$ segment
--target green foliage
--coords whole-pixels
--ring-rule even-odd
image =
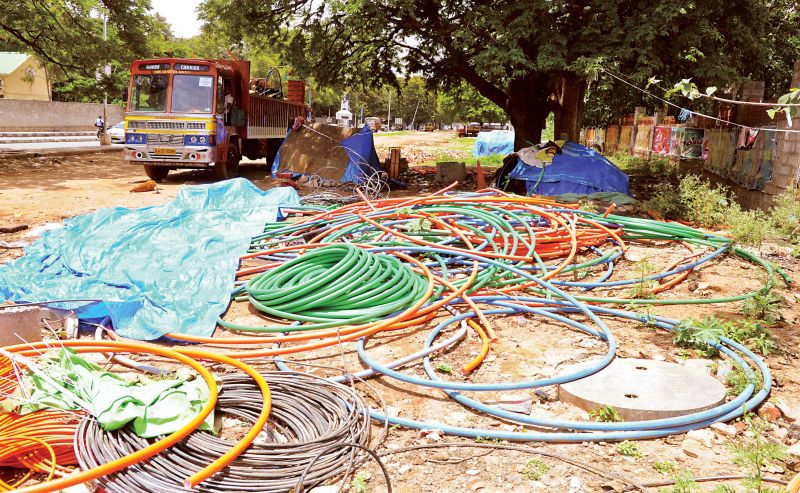
[[[762,211],[758,209],[748,210],[739,210],[738,207],[733,207],[731,211],[733,215],[731,220],[727,221],[730,226],[729,235],[734,241],[743,245],[758,247],[767,239],[771,236],[772,232],[768,216]]]
[[[759,323],[749,320],[738,321],[722,320],[712,316],[700,320],[688,319],[683,321],[677,326],[673,336],[674,343],[680,347],[692,348],[704,357],[712,357],[718,355],[718,350],[714,345],[720,342],[720,337],[726,337],[746,346],[752,350],[766,356],[777,349],[777,345],[771,333]]]
[[[650,198],[644,202],[644,207],[661,217],[673,219],[683,219],[709,227],[730,226],[729,235],[736,243],[757,247],[775,234],[770,223],[774,220],[761,210],[742,210],[725,186],[713,186],[706,180],[694,175],[687,175],[681,179],[677,189],[668,183],[661,183],[656,185]],[[646,170],[647,174],[659,175],[662,173]]]
[[[791,241],[800,241],[800,199],[797,198],[800,192],[797,188],[789,188],[774,198],[770,216],[771,224],[779,235]]]
[[[644,454],[637,443],[628,441],[627,440],[620,443],[616,445],[616,450],[620,455],[637,458],[640,458],[644,456]]]
[[[350,486],[350,491],[357,493],[368,493],[368,487],[367,482],[369,477],[367,473],[362,471],[356,474],[352,480]]]
[[[729,388],[727,393],[731,396],[737,396],[743,392],[747,386],[751,384],[754,385],[756,393],[763,385],[763,378],[760,372],[754,372],[751,378],[749,377],[742,367],[737,364],[726,376],[726,381],[725,382]]]
[[[654,188],[651,197],[643,203],[645,210],[654,211],[660,218],[675,218],[683,216],[685,212],[685,208],[681,200],[680,192],[671,183],[657,183]]]
[[[538,140],[545,117],[554,111],[556,134],[580,125],[571,116],[577,103],[585,101],[590,108],[619,86],[595,79],[601,67],[607,67],[641,82],[656,73],[668,81],[690,76],[699,84],[718,84],[721,88],[753,72],[775,78],[765,67],[773,59],[787,60],[793,53],[775,57],[772,45],[762,42],[773,31],[772,22],[782,27],[781,37],[791,37],[800,30],[789,18],[792,9],[769,9],[766,2],[753,0],[737,4],[735,9],[722,2],[613,2],[594,0],[579,3],[536,0],[522,4],[516,2],[384,1],[354,0],[350,1],[206,0],[201,6],[201,18],[218,27],[231,42],[246,39],[252,44],[277,47],[303,76],[312,76],[321,84],[343,87],[398,86],[398,77],[421,73],[432,87],[451,88],[466,82],[509,115],[520,139]],[[626,107],[637,104],[643,96],[615,100]],[[783,77],[792,69],[782,62],[774,65]],[[293,26],[287,33],[274,26]],[[606,111],[619,114],[616,104]]]
[[[613,407],[608,405],[604,405],[599,407],[593,411],[589,412],[589,416],[591,420],[601,422],[622,422],[623,420],[616,409]]]
[[[550,469],[548,465],[538,459],[529,459],[526,463],[522,471],[522,475],[529,480],[537,481],[541,480]]]
[[[4,14],[0,25],[0,50],[22,51],[35,54],[47,68],[55,100],[74,101],[102,101],[104,91],[108,93],[112,101],[121,96],[122,88],[127,85],[129,63],[134,59],[150,56],[157,42],[169,34],[164,20],[150,12],[150,0],[76,0],[68,2],[13,2],[9,0],[0,0],[0,10]],[[111,75],[95,80],[96,72],[107,63],[112,67]],[[107,16],[107,40],[103,39],[103,15]]]
[[[699,485],[693,478],[692,474],[686,471],[682,471],[674,475],[675,484],[670,488],[662,488],[658,491],[661,493],[692,493],[699,490]]]
[[[680,347],[690,347],[694,349],[703,356],[708,357],[716,356],[719,350],[713,345],[719,343],[720,338],[726,334],[725,325],[731,323],[726,321],[722,321],[712,316],[699,321],[695,320],[684,320],[676,327],[673,338],[673,342]]]
[[[777,293],[771,291],[767,293],[758,293],[754,296],[743,301],[739,312],[751,320],[762,322],[767,325],[773,325],[783,320],[780,310],[785,301],[783,297]]]
[[[708,181],[694,175],[688,175],[681,180],[679,187],[679,192],[689,220],[710,227],[717,227],[726,224],[730,214],[738,205],[730,199],[728,189],[724,187],[712,187]]]
[[[657,461],[653,463],[653,468],[658,472],[665,475],[673,474],[677,472],[677,464],[672,461]]]
[[[744,434],[728,445],[733,455],[733,462],[746,470],[748,477],[741,483],[750,490],[754,490],[760,493],[765,491],[764,487],[763,472],[766,467],[775,461],[780,461],[785,458],[785,446],[769,441],[765,437],[770,424],[759,418],[755,418],[747,413],[744,418],[749,430],[753,433]]]
[[[635,299],[647,299],[655,296],[653,289],[659,284],[654,280],[645,279],[653,273],[654,269],[648,258],[644,258],[634,263],[634,269],[639,280],[628,292],[628,297]]]
[[[473,121],[480,122],[507,122],[507,116],[502,109],[483,96],[472,86],[463,82],[450,89],[440,91],[437,96],[437,110],[443,122],[461,122],[465,124]]]

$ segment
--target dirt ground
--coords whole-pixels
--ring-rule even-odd
[[[172,199],[183,185],[212,182],[211,175],[198,171],[175,172],[153,192],[133,193],[129,189],[147,179],[140,167],[128,165],[116,153],[21,159],[0,159],[0,226],[16,223],[29,225],[29,230],[0,235],[0,242],[30,242],[29,232],[36,227],[106,207],[139,207],[160,204]],[[438,448],[385,456],[395,492],[600,492],[610,479],[554,458],[501,450]],[[507,382],[552,375],[566,366],[602,355],[606,345],[588,335],[530,314],[493,318],[499,337],[484,364],[470,377],[442,373],[442,378],[475,382],[494,381]],[[742,469],[733,463],[727,437],[712,431],[694,438],[683,435],[638,442],[642,457],[622,456],[614,443],[526,444],[530,451],[554,454],[589,464],[607,475],[616,475],[641,484],[670,478],[653,468],[656,462],[670,461],[697,477],[744,474]],[[800,405],[800,373],[796,359],[800,351],[800,291],[795,287],[778,286],[786,301],[781,311],[786,321],[774,329],[780,351],[765,358],[776,382],[768,403],[778,403],[784,415],[771,422],[767,438],[790,446],[800,441]],[[370,386],[381,395],[387,406],[401,417],[451,425],[509,431],[534,430],[477,413],[455,403],[443,393],[384,378],[370,379]],[[667,299],[741,294],[759,288],[765,280],[761,268],[734,257],[725,257],[692,274],[689,279],[661,296]],[[618,341],[617,356],[659,359],[686,365],[705,364],[674,345],[670,334],[636,323],[609,318],[605,320]],[[393,146],[408,147],[421,155],[446,146],[461,154],[467,145],[453,141],[449,132],[417,133],[377,136],[375,145],[382,156]],[[425,327],[374,337],[369,344],[370,355],[385,360],[418,350],[436,321]],[[564,419],[588,420],[587,412],[556,400],[556,388],[545,388],[538,392],[528,389],[511,392],[532,399],[533,415]],[[678,245],[635,245],[619,266],[619,278],[634,277],[635,263],[646,257],[658,269],[686,254]],[[726,318],[739,318],[737,302],[732,304],[657,306],[651,312],[679,319],[715,315]],[[381,451],[416,445],[449,442],[470,443],[474,441],[392,427]],[[346,345],[343,352],[337,348],[305,353],[297,360],[355,370],[363,369],[353,345]],[[478,353],[479,340],[472,334],[451,350],[436,357],[435,362],[457,369]],[[785,269],[796,281],[800,281],[800,267],[777,246],[766,246],[759,254]],[[227,321],[266,323],[246,302],[234,302],[224,317]],[[265,163],[243,164],[240,174],[265,189],[277,183],[267,176]],[[362,468],[369,473],[368,492],[385,492],[379,468],[372,462]],[[791,459],[787,464],[772,464],[767,475],[788,480],[800,465]],[[540,479],[533,479],[526,464],[536,458],[549,467]],[[21,255],[19,248],[0,248],[0,264]],[[486,402],[502,398],[498,393],[467,393]],[[413,375],[425,375],[420,365],[403,369]],[[256,367],[273,370],[271,361],[256,361]],[[701,491],[711,491],[718,483],[703,483]],[[331,375],[329,370],[310,369],[317,375]],[[420,189],[414,185],[402,194],[413,194]]]

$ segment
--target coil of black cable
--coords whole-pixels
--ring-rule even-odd
[[[294,487],[308,464],[321,450],[330,449],[314,463],[302,484],[305,489],[349,472],[357,455],[351,447],[330,447],[335,444],[356,443],[367,447],[370,434],[370,423],[363,398],[352,388],[304,373],[284,372],[266,372],[265,376],[272,393],[272,410],[269,422],[259,439],[224,470],[192,489],[183,487],[183,480],[229,450],[235,443],[202,431],[193,432],[188,438],[149,460],[134,465],[122,471],[99,479],[98,484],[108,492],[130,493],[134,492],[165,493],[198,491],[212,493],[285,493]],[[88,468],[112,461],[146,446],[149,442],[127,428],[113,432],[105,432],[90,416],[79,425],[75,441],[76,454],[81,468]],[[220,415],[253,423],[260,412],[260,393],[255,383],[244,375],[223,375],[217,410]]]

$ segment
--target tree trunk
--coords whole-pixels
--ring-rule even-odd
[[[532,73],[524,77],[511,80],[508,91],[509,106],[507,110],[511,123],[514,127],[515,133],[514,149],[516,150],[540,143],[542,130],[544,126],[544,122],[549,112],[547,101],[547,94],[545,89],[546,81],[542,76]]]
[[[557,103],[554,108],[555,116],[555,127],[554,136],[556,140],[563,139],[575,142],[579,141],[582,119],[585,107],[584,97],[586,92],[587,84],[583,78],[573,73],[565,73],[557,85],[557,89],[554,94]]]

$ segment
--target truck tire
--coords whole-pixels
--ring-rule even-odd
[[[241,158],[235,146],[231,145],[228,150],[227,159],[224,163],[217,163],[214,168],[216,178],[220,180],[225,180],[234,178],[238,176],[238,167]]]
[[[168,167],[151,165],[144,165],[144,170],[147,176],[151,179],[158,182],[162,181],[166,178],[170,170]]]

